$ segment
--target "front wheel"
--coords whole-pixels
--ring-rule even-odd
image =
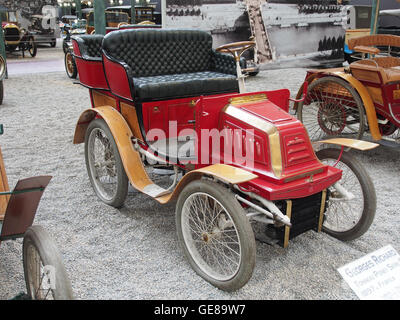
[[[231,191],[219,184],[206,180],[198,180],[187,185],[179,195],[176,208],[176,221],[178,238],[182,246],[185,255],[193,269],[204,279],[222,290],[231,291],[237,290],[246,284],[252,275],[255,264],[255,239],[250,223],[243,210]]]
[[[23,260],[24,272],[28,296],[34,300],[68,300],[73,299],[72,288],[61,258],[59,253],[53,241],[42,226],[33,226],[28,228],[24,236],[23,243]]]
[[[36,42],[35,42],[33,37],[32,36],[29,40],[28,45],[28,51],[30,54],[32,58],[36,56],[37,52],[37,46]]]
[[[103,119],[95,119],[88,126],[85,137],[85,157],[88,174],[92,185],[98,197],[105,203],[116,208],[120,207],[124,204],[127,194],[129,181],[124,169],[122,161],[116,143],[108,126]]]
[[[64,60],[66,72],[69,78],[74,79],[76,79],[77,75],[77,69],[74,57],[70,51],[68,50],[65,55],[65,59]]]
[[[325,217],[322,228],[328,234],[340,240],[347,241],[355,239],[361,236],[368,230],[374,219],[376,208],[376,192],[372,181],[368,174],[359,161],[347,152],[344,151],[338,163],[337,161],[342,150],[338,149],[329,148],[320,150],[316,154],[320,161],[326,164],[337,167],[342,170],[342,179],[328,189],[329,193]],[[346,198],[340,188],[344,188],[348,194]]]

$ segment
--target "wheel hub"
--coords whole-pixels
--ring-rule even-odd
[[[346,125],[346,113],[344,109],[340,104],[331,102],[329,103],[319,105],[318,114],[318,122],[322,130],[326,133],[330,135],[337,135],[341,133],[344,129]]]

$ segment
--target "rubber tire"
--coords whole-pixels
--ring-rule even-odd
[[[360,119],[360,126],[358,134],[354,139],[361,139],[364,133],[365,129],[365,119],[363,103],[359,95],[355,89],[348,83],[340,78],[331,76],[326,76],[328,77],[323,77],[316,80],[312,82],[308,88],[308,93],[312,91],[314,87],[322,83],[331,81],[336,82],[342,86],[350,92],[356,102],[358,106],[358,111]],[[297,113],[297,117],[302,123],[303,121],[302,117],[304,103],[300,102],[298,105]]]
[[[68,50],[66,54],[65,53],[64,62],[65,68],[67,76],[72,79],[76,79],[77,75],[77,68],[74,57],[72,55],[73,66],[73,70],[71,74],[68,72],[67,63],[67,56],[72,54],[71,53],[69,50]]]
[[[359,181],[363,193],[364,201],[364,206],[362,215],[358,223],[353,228],[343,232],[338,232],[327,229],[323,225],[322,230],[332,236],[343,241],[348,241],[353,240],[363,235],[369,228],[374,220],[376,209],[376,194],[373,182],[361,163],[352,155],[348,152],[343,152],[340,161],[344,163],[347,167],[351,169]],[[330,159],[338,159],[341,151],[340,149],[328,148],[320,150],[316,153],[317,157],[321,160],[329,158]]]
[[[55,48],[57,43],[56,40],[50,43],[51,48]]]
[[[66,41],[65,42],[64,40],[62,45],[64,54],[66,54],[69,49],[69,47]]]
[[[190,183],[183,189],[178,198],[176,206],[176,222],[178,239],[186,257],[194,271],[204,279],[221,290],[228,291],[234,291],[239,289],[245,285],[251,277],[255,266],[256,256],[256,247],[254,234],[250,223],[243,209],[238,202],[231,191],[219,184],[208,180],[197,180]],[[232,279],[225,281],[220,281],[210,277],[200,269],[191,256],[185,244],[182,232],[181,218],[182,208],[186,200],[191,194],[197,192],[201,192],[209,194],[220,202],[230,214],[237,228],[242,248],[242,260],[237,274]]]
[[[35,41],[33,40],[33,50],[32,54],[28,48],[28,51],[32,58],[34,58],[37,54],[37,45]]]
[[[53,266],[56,272],[55,276],[56,282],[53,292],[54,299],[59,300],[70,300],[74,298],[70,281],[68,277],[59,252],[52,239],[43,227],[38,225],[29,227],[24,235],[23,244],[23,262],[25,279],[28,295],[32,300],[32,296],[29,287],[29,275],[27,266],[28,254],[28,249],[31,245],[35,247],[39,255],[44,266],[49,265]]]
[[[122,207],[126,199],[128,191],[129,180],[127,176],[119,153],[118,148],[112,134],[107,124],[103,119],[99,118],[92,121],[89,125],[86,131],[85,138],[85,156],[86,166],[90,181],[95,192],[100,199],[105,203],[113,207],[118,208]],[[97,128],[103,130],[110,142],[113,154],[115,158],[118,178],[118,182],[117,191],[114,197],[110,200],[104,199],[101,195],[97,190],[90,170],[88,158],[88,141],[91,131]]]
[[[0,104],[1,106],[3,102],[4,92],[4,86],[3,81],[0,81]]]

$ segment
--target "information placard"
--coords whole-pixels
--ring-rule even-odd
[[[337,269],[344,279],[361,300],[396,300],[400,299],[400,256],[397,252],[390,244],[365,256]]]

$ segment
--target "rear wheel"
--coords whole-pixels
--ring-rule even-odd
[[[199,180],[189,183],[180,194],[176,205],[176,219],[178,238],[183,248],[184,253],[193,269],[202,277],[215,286],[223,290],[232,291],[239,289],[246,284],[252,275],[255,264],[255,240],[253,231],[243,209],[230,191],[226,188],[214,182],[206,180]]]
[[[27,290],[29,297],[34,300],[68,300],[73,299],[72,288],[61,258],[59,253],[53,241],[42,226],[33,226],[28,228],[24,236],[23,245],[23,261],[25,278]]]
[[[299,103],[297,114],[298,119],[301,121],[307,130],[311,141],[316,141],[331,137],[336,137],[338,136],[350,138],[361,139],[365,129],[365,119],[363,105],[359,95],[353,87],[345,81],[336,77],[323,77],[312,82],[308,89],[306,100],[307,106],[303,102]]]
[[[116,208],[120,207],[124,204],[127,194],[129,181],[124,169],[122,161],[119,154],[118,148],[110,130],[106,123],[103,119],[95,119],[88,126],[85,137],[85,157],[88,174],[92,185],[98,197],[105,203]]]
[[[323,226],[323,231],[338,239],[345,241],[356,239],[362,235],[368,230],[374,219],[376,208],[376,192],[372,181],[368,174],[360,162],[347,152],[343,152],[339,162],[336,161],[339,157],[342,150],[338,149],[329,148],[320,150],[316,154],[320,161],[326,164],[337,167],[342,170],[342,176],[341,180],[329,188],[329,196]],[[351,195],[347,199],[340,190],[341,186]]]

